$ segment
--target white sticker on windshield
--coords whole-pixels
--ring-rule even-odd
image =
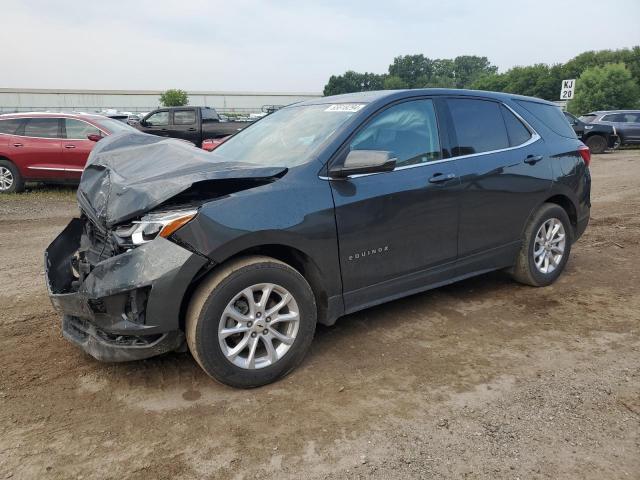
[[[357,112],[366,106],[365,104],[334,104],[325,109],[326,112]]]

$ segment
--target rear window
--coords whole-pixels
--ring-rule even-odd
[[[15,119],[0,119],[0,133],[7,134],[14,134],[17,130],[20,125],[22,120],[17,118]]]
[[[219,117],[215,110],[208,108],[202,108],[201,111],[202,121],[203,123],[219,121]]]
[[[32,118],[28,119],[24,131],[24,136],[30,137],[47,138],[59,138],[58,132],[59,128],[59,118]]]
[[[453,121],[457,139],[457,143],[452,149],[452,155],[457,156],[466,155],[503,149],[510,146],[506,128],[498,102],[472,99],[450,99],[447,101]]]
[[[554,105],[545,104],[534,102],[519,100],[515,101],[528,111],[558,135],[569,138],[577,138],[573,129],[560,108]]]

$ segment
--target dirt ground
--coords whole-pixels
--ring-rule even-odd
[[[640,479],[640,150],[594,156],[592,222],[584,237],[575,245],[565,274],[553,286],[539,289],[518,285],[501,273],[490,274],[344,317],[332,328],[319,327],[312,349],[302,366],[285,379],[273,385],[249,391],[235,390],[215,383],[202,373],[189,354],[171,354],[139,363],[101,365],[61,338],[59,318],[48,301],[43,276],[42,251],[76,212],[72,189],[39,191],[0,199],[0,478],[177,478],[298,478]]]

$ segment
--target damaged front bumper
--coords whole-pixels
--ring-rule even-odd
[[[63,335],[98,360],[115,362],[142,359],[178,349],[184,342],[184,335],[180,328],[180,316],[182,301],[189,285],[198,272],[204,267],[208,259],[163,238],[159,238],[96,264],[80,284],[73,273],[72,260],[79,248],[83,231],[83,221],[77,218],[72,220],[60,235],[52,242],[45,252],[45,271],[48,290],[53,305],[63,316]]]

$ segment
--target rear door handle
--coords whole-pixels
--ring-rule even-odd
[[[24,145],[21,143],[14,143],[13,146],[16,147],[21,147]]]
[[[65,145],[64,148],[69,149],[73,149],[77,147],[74,145]]]
[[[533,165],[535,164],[543,159],[543,156],[539,155],[528,155],[524,161],[524,163],[531,164],[529,165]]]
[[[189,128],[188,131],[196,131],[196,128]]]
[[[456,178],[456,174],[452,173],[442,174],[444,173],[436,173],[430,178],[429,179],[429,183],[440,183],[448,181]]]

